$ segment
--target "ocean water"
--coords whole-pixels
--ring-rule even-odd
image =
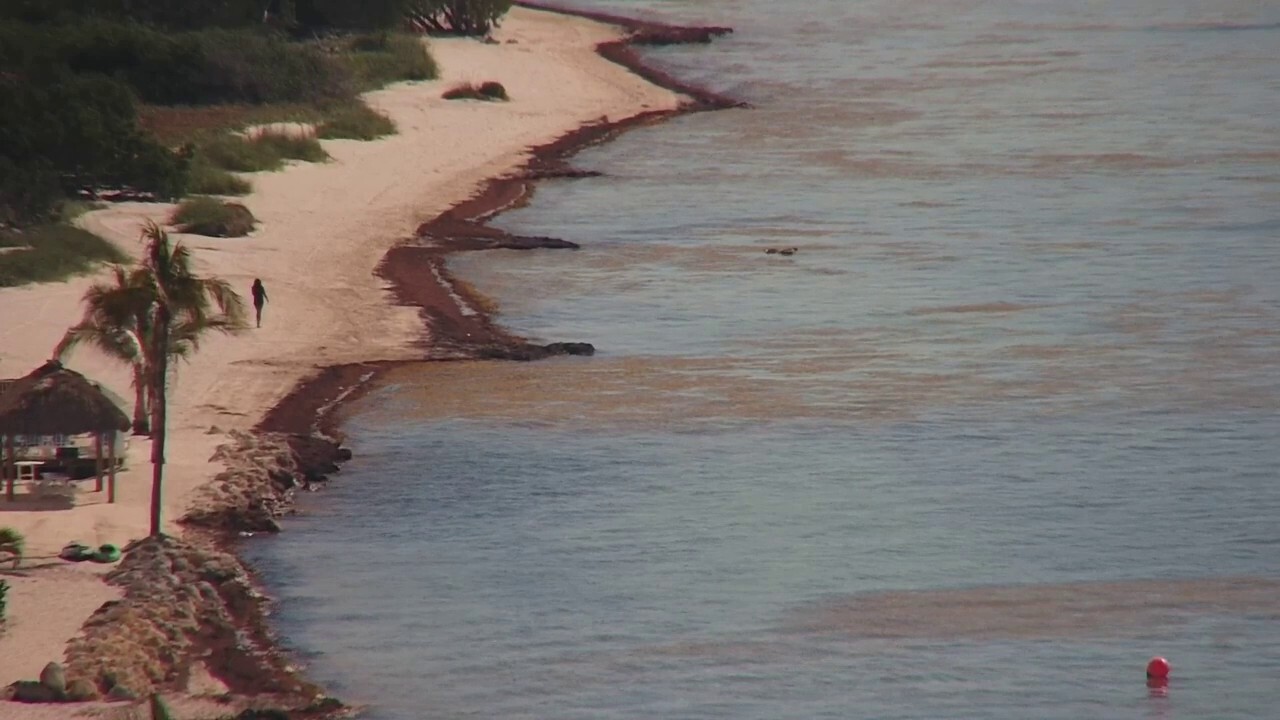
[[[453,269],[499,302],[504,325],[540,340],[593,341],[599,355],[534,363],[429,364],[402,369],[353,408],[345,427],[357,457],[281,536],[247,545],[280,602],[276,624],[313,675],[375,720],[455,718],[975,718],[1274,718],[1280,697],[1280,5],[1252,0],[813,0],[602,0],[581,5],[666,20],[731,25],[737,33],[710,46],[654,49],[653,62],[754,103],[756,108],[685,116],[582,152],[575,162],[606,177],[544,184],[530,207],[501,217],[504,228],[580,241],[580,252],[485,253],[456,258]],[[1147,689],[1142,668],[1157,653],[1174,664],[1168,689]]]

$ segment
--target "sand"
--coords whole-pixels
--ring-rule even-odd
[[[196,490],[222,468],[207,462],[227,430],[252,428],[269,408],[321,366],[360,361],[421,358],[424,327],[416,309],[398,306],[374,269],[389,248],[413,234],[414,228],[475,193],[486,179],[512,172],[526,160],[528,148],[548,142],[585,123],[677,108],[682,98],[598,57],[595,45],[621,37],[621,29],[584,19],[517,7],[495,34],[498,45],[460,39],[433,39],[430,46],[442,69],[440,81],[398,84],[367,95],[368,102],[393,118],[400,133],[375,142],[323,141],[331,162],[293,165],[280,172],[253,174],[254,192],[242,200],[263,224],[249,238],[227,239],[171,234],[194,250],[197,272],[225,278],[246,296],[253,278],[262,278],[270,296],[261,329],[208,338],[192,361],[179,366],[172,384],[164,511],[169,533],[180,532],[173,523],[189,506]],[[69,541],[124,544],[147,533],[150,472],[148,439],[130,438],[115,505],[93,490],[93,480],[80,484],[73,508],[41,511],[21,502],[0,504],[0,526],[14,526],[28,537],[28,557],[22,569],[2,575],[10,582],[9,627],[0,640],[0,686],[35,677],[48,661],[62,660],[64,647],[87,617],[117,592],[100,581],[105,565],[60,563],[55,554]],[[0,290],[0,378],[22,376],[46,360],[64,332],[80,315],[79,300],[95,278],[83,277],[66,282]],[[149,219],[163,224],[172,205],[121,202],[82,217],[81,224],[137,256],[141,226]],[[127,368],[88,349],[77,349],[66,364],[131,400]],[[441,100],[442,90],[458,81],[501,81],[512,98],[507,104]],[[50,709],[3,704],[0,713],[5,718],[51,717]]]

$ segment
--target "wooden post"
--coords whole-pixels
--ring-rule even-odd
[[[11,434],[5,434],[4,439],[4,460],[3,464],[6,486],[6,500],[12,502],[14,499],[14,489],[16,474],[16,461],[13,437]]]
[[[95,492],[101,492],[103,489],[104,478],[103,449],[103,436],[101,432],[97,432],[94,437],[95,441],[95,458],[96,480]]]
[[[108,503],[115,503],[116,478],[116,464],[115,449],[117,437],[117,432],[113,427],[108,436]]]

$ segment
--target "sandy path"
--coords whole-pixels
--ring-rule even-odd
[[[248,429],[300,380],[318,367],[347,361],[415,358],[424,329],[414,309],[394,306],[384,282],[372,272],[387,249],[422,223],[469,196],[487,178],[512,171],[524,161],[527,148],[552,140],[584,122],[676,107],[679,97],[597,57],[594,45],[618,37],[618,29],[586,20],[516,8],[496,34],[498,45],[455,39],[431,41],[442,71],[441,81],[401,84],[370,94],[369,102],[395,119],[400,134],[376,142],[324,141],[331,163],[294,165],[281,172],[253,174],[254,193],[243,200],[263,224],[249,239],[216,239],[175,235],[195,250],[198,272],[222,276],[247,295],[252,278],[262,278],[270,295],[262,328],[233,337],[211,337],[192,361],[179,367],[171,391],[169,462],[166,478],[166,519],[171,522],[185,510],[195,489],[220,469],[206,462],[223,436],[208,429]],[[55,567],[28,569],[11,581],[11,631],[0,638],[0,685],[35,676],[47,661],[62,658],[64,643],[113,591],[91,579],[102,567],[68,569]],[[119,477],[118,503],[111,505],[84,484],[73,509],[40,512],[0,506],[0,523],[26,532],[30,555],[52,555],[68,541],[123,543],[146,534],[150,475],[147,440],[131,439],[127,454],[130,468]],[[69,282],[0,290],[0,377],[20,377],[41,363],[79,313],[79,300],[92,279],[82,277]],[[147,219],[162,221],[172,206],[124,202],[85,216],[81,224],[137,254],[139,229]],[[130,399],[127,369],[88,350],[77,350],[68,365]],[[461,80],[503,82],[512,98],[510,103],[449,102],[438,98],[444,87]],[[38,717],[20,706],[0,705],[0,717]]]

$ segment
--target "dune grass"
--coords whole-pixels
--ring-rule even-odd
[[[385,115],[374,110],[362,102],[355,102],[331,109],[328,118],[317,127],[318,137],[325,139],[351,139],[368,141],[396,133],[396,127],[393,121]]]
[[[58,281],[93,270],[101,263],[124,262],[129,258],[109,242],[87,231],[66,224],[54,223],[26,228],[22,230],[0,229],[0,287],[10,287],[33,283]]]
[[[214,237],[243,237],[254,229],[256,220],[246,207],[238,203],[227,203],[211,197],[194,197],[182,202],[175,210],[170,218],[170,223],[184,232]]]
[[[187,191],[193,194],[235,196],[245,195],[252,191],[252,187],[250,182],[221,168],[214,166],[207,160],[197,155],[191,165]]]
[[[343,59],[353,73],[361,89],[376,89],[392,82],[429,80],[438,77],[438,67],[419,37],[402,33],[371,33],[354,37],[349,43]]]
[[[196,145],[196,157],[217,169],[235,172],[252,172],[278,170],[290,159],[311,162],[322,162],[330,158],[312,133],[304,134],[265,130],[248,135],[226,133],[217,135]]]

